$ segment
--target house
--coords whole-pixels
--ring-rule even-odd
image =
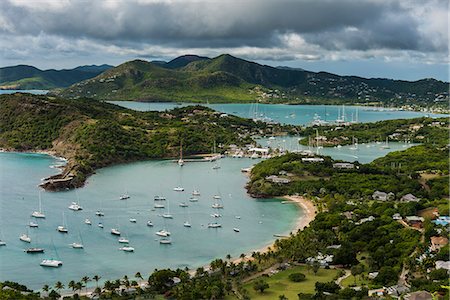
[[[379,272],[371,272],[369,273],[368,274],[368,278],[370,279],[374,279],[378,276]]]
[[[402,218],[400,214],[399,213],[395,213],[392,217],[393,220],[401,220]]]
[[[411,293],[405,295],[404,299],[407,300],[431,300],[433,299],[432,294],[426,291],[419,291]]]
[[[334,163],[333,166],[333,168],[340,169],[352,169],[354,168],[354,164],[350,163]]]
[[[392,192],[388,193],[383,192],[379,191],[375,191],[372,195],[372,198],[375,200],[382,201],[393,200],[395,196]]]
[[[287,178],[277,177],[279,176],[273,175],[269,175],[271,176],[267,176],[265,179],[274,183],[287,184],[291,182],[291,180]]]
[[[435,268],[438,269],[444,269],[448,271],[449,269],[450,271],[450,261],[445,261],[439,260],[435,262]]]
[[[322,158],[313,157],[311,158],[302,158],[302,162],[322,162],[325,160]]]
[[[375,217],[371,216],[370,216],[366,218],[364,218],[360,220],[356,223],[354,224],[358,225],[362,224],[366,222],[371,222],[375,220]]]
[[[410,194],[407,194],[401,197],[400,202],[418,202],[422,199],[418,198],[412,194],[408,193]]]
[[[343,212],[342,215],[348,219],[350,219],[348,220],[352,219],[353,215],[353,212],[351,211],[345,211],[347,212]]]
[[[449,241],[448,238],[444,237],[436,236],[434,236],[430,238],[431,242],[430,250],[433,251],[438,251],[443,247],[447,245]]]
[[[387,288],[386,287],[387,294],[391,295],[395,297],[395,296],[399,296],[402,294],[409,292],[410,290],[407,286],[403,285],[394,285]]]
[[[407,216],[406,215],[405,220],[409,225],[417,228],[421,228],[423,224],[424,220],[424,218],[423,217],[415,216]]]

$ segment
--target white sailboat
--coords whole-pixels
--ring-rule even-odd
[[[166,238],[161,238],[159,242],[160,244],[167,245],[171,244],[172,242],[170,238],[164,237]]]
[[[119,243],[124,243],[128,244],[129,242],[129,240],[125,237],[120,237],[118,240]]]
[[[382,149],[390,149],[390,147],[388,141],[388,139],[390,138],[386,137],[386,141],[385,144],[380,147]]]
[[[97,210],[95,214],[97,215],[95,216],[102,217],[104,216],[104,214],[101,210],[98,210],[98,212]]]
[[[112,235],[115,235],[120,236],[121,234],[121,232],[116,228],[112,228],[110,232],[111,232]]]
[[[163,218],[168,219],[173,219],[173,215],[170,212],[170,203],[171,202],[167,201],[167,211],[161,215]]]
[[[154,201],[165,201],[166,199],[166,198],[162,196],[157,195],[155,196],[154,197]]]
[[[38,228],[39,226],[40,225],[36,222],[32,221],[30,221],[28,225],[30,228]]]
[[[27,228],[27,232],[20,235],[19,238],[22,242],[31,243],[31,238],[28,233],[28,229]]]
[[[83,249],[84,247],[84,245],[82,239],[80,231],[79,234],[79,242],[74,242],[70,244],[71,247],[75,249]]]
[[[222,226],[222,225],[216,222],[213,222],[208,224],[208,228],[221,228]]]
[[[194,197],[190,197],[189,200],[191,202],[198,202],[198,198]]]
[[[188,207],[188,204],[186,202],[182,202],[178,204],[180,205],[178,206],[183,207]]]
[[[73,202],[67,207],[71,210],[75,211],[79,211],[83,209],[81,205],[77,202]]]
[[[128,245],[125,246],[121,247],[118,249],[125,252],[134,252],[135,248]]]
[[[179,192],[183,192],[184,190],[184,188],[180,186],[176,187],[174,187],[173,190]]]
[[[154,226],[152,221],[148,220],[150,221],[147,221],[147,226],[149,227],[153,227]]]
[[[98,227],[103,229],[104,227],[103,223],[99,222],[97,226],[98,226]]]
[[[193,196],[200,196],[200,192],[197,190],[193,190],[192,195]]]
[[[66,224],[64,212],[62,214],[62,225],[60,225],[57,227],[57,231],[61,233],[68,233],[68,229],[66,228]]]
[[[53,243],[53,241],[52,240],[53,247],[55,254],[58,259],[50,258],[43,259],[40,264],[40,266],[45,267],[57,268],[63,265],[63,262],[59,259],[58,254],[56,248]]]
[[[38,211],[34,211],[31,215],[32,217],[37,218],[45,218],[45,215],[42,211],[41,194],[40,190],[39,192],[39,209]]]
[[[170,232],[164,229],[160,230],[156,232],[154,233],[159,236],[164,237],[170,236]]]
[[[92,223],[90,219],[88,218],[86,218],[84,222],[86,225],[92,225]]]
[[[178,164],[181,168],[184,164],[182,148],[182,140],[180,143],[180,157],[177,163],[178,163]]]
[[[358,146],[357,139],[356,140],[354,136],[353,135],[352,140],[353,144],[349,149],[354,151],[357,150],[358,150]]]
[[[190,228],[191,226],[191,221],[190,223],[191,219],[189,209],[186,209],[185,214],[185,216],[187,211],[187,219],[183,224],[184,227]]]
[[[154,206],[155,210],[156,208],[161,209],[166,207],[164,206],[166,205],[162,204],[155,203]]]
[[[126,200],[130,198],[130,196],[126,191],[125,193],[119,196],[119,200]]]
[[[134,218],[130,218],[129,221],[132,223],[136,223],[137,221],[138,220]]]
[[[238,233],[239,231],[240,233],[240,229],[236,227],[232,229],[234,230],[234,231]]]

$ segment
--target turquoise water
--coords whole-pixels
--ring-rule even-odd
[[[48,90],[0,90],[0,95],[5,94],[12,94],[17,92],[24,93],[29,93],[39,95],[47,94],[48,92]]]
[[[219,170],[212,170],[212,163],[188,163],[182,168],[170,161],[152,161],[120,165],[102,169],[89,179],[86,187],[75,191],[53,193],[42,192],[42,203],[47,219],[38,221],[39,229],[29,229],[31,238],[39,243],[29,245],[19,241],[19,235],[26,232],[31,212],[38,207],[38,186],[40,179],[56,171],[48,167],[58,163],[57,159],[44,155],[34,154],[0,153],[1,177],[0,205],[1,209],[0,238],[7,242],[7,246],[0,248],[0,280],[15,280],[34,288],[40,288],[44,284],[52,284],[58,280],[65,282],[79,279],[83,276],[101,275],[105,279],[113,279],[138,272],[148,274],[155,268],[197,267],[205,264],[217,257],[223,258],[228,253],[234,256],[260,248],[273,240],[273,234],[288,233],[295,223],[299,210],[295,205],[283,205],[277,200],[255,200],[246,195],[244,187],[247,179],[239,170],[256,161],[223,159]],[[160,211],[152,211],[154,195],[165,195],[169,201],[171,214],[175,217],[167,222],[167,228],[172,234],[172,245],[160,245],[155,232],[164,226]],[[211,206],[214,202],[211,197],[221,193],[224,207],[219,221],[224,228],[211,229],[205,226],[214,219],[209,215],[214,212]],[[110,234],[110,229],[117,226],[126,235],[135,249],[135,253],[125,253],[118,250],[120,246],[115,237]],[[39,266],[40,261],[47,257],[59,257],[64,263],[60,269],[47,269]],[[39,246],[47,249],[45,254],[29,255],[22,251],[30,246]],[[62,223],[62,213],[64,211],[69,234],[65,235],[57,232],[56,227]],[[78,198],[84,210],[79,212],[70,211],[67,206]],[[197,203],[188,202],[192,189],[197,189],[202,193]],[[101,219],[95,216],[96,209],[101,209],[106,213],[103,219],[104,229],[99,228],[96,223]],[[79,241],[80,234],[85,250],[72,249],[68,244]],[[128,200],[117,200],[126,190],[132,197]],[[173,187],[181,185],[186,189],[184,193],[174,192]],[[193,228],[186,228],[182,225],[189,217]],[[181,201],[189,203],[189,209],[178,207]],[[93,226],[84,224],[85,217],[92,220]],[[146,226],[147,220],[153,220],[154,228]],[[232,227],[240,227],[240,233],[235,233]],[[129,218],[137,218],[136,224],[130,222]],[[236,214],[242,219],[235,219]]]
[[[280,123],[298,125],[307,125],[311,123],[316,115],[320,116],[321,120],[333,122],[340,116],[342,116],[342,106],[330,105],[294,105],[272,104],[210,104],[203,105],[225,113],[247,118],[254,118],[257,111],[257,118],[262,115]],[[358,106],[345,106],[344,111],[346,121],[356,120],[357,119],[362,122],[373,122],[385,120],[413,118],[427,116],[434,117],[447,116],[447,115],[387,109],[382,109]],[[153,110],[160,111],[188,105],[197,105],[185,103],[181,104],[171,103],[150,103],[127,101],[109,101],[109,102],[132,109],[143,111]]]

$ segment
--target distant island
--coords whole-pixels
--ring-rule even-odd
[[[20,65],[0,68],[0,89],[6,90],[10,89],[19,90],[25,90],[40,89],[47,90],[55,88],[62,88],[67,87],[75,83],[94,77],[108,69],[113,67],[105,64],[100,66],[94,65],[80,66],[73,69],[55,70],[41,70],[35,67],[26,65]]]
[[[353,76],[341,76],[324,72],[314,72],[283,67],[272,67],[241,59],[227,54],[212,58],[201,57],[193,55],[181,56],[169,62],[151,62],[140,60],[130,61],[110,69],[95,77],[88,79],[56,92],[58,95],[69,98],[90,97],[101,100],[166,101],[199,102],[246,102],[308,104],[359,104],[396,106],[407,105],[429,106],[443,104],[448,100],[448,83],[432,79],[425,79],[412,82],[408,81],[375,78],[369,79]]]

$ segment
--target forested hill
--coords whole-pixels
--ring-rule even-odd
[[[94,78],[73,85],[62,92],[63,97],[79,97],[88,96],[100,99],[159,101],[231,102],[246,101],[312,103],[369,103],[378,102],[384,104],[429,104],[438,101],[444,102],[448,97],[448,84],[434,79],[425,79],[412,82],[379,78],[369,79],[353,76],[341,76],[324,72],[316,73],[299,69],[279,68],[263,65],[224,54],[212,59],[193,55],[182,56],[169,62],[149,62],[141,60],[130,61],[107,71]]]
[[[0,68],[0,88],[5,89],[49,89],[61,87],[67,87],[73,84],[96,76],[106,70],[113,67],[109,65],[100,65],[80,66],[74,69],[60,70],[41,70],[35,67],[26,65],[19,65],[15,66]]]
[[[178,156],[181,142],[183,143],[183,151],[185,156],[202,153],[211,153],[215,141],[222,150],[229,144],[243,145],[253,140],[249,137],[256,132],[272,129],[279,126],[266,124],[223,114],[204,107],[196,106],[185,107],[163,112],[139,112],[125,109],[118,106],[90,99],[67,100],[60,98],[17,93],[12,95],[1,95],[0,117],[0,148],[19,151],[47,150],[67,158],[69,162],[62,175],[58,177],[59,181],[49,182],[44,186],[49,190],[81,186],[88,175],[92,174],[95,169],[117,163],[156,158],[173,158]]]

